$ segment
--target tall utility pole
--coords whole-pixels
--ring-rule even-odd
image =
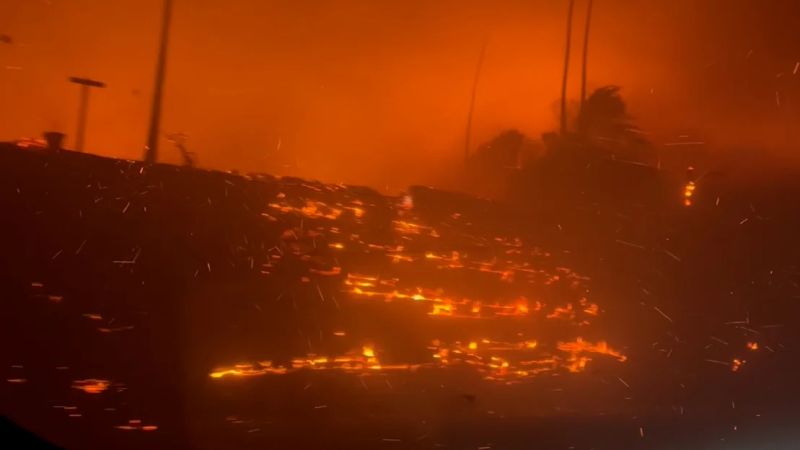
[[[158,142],[160,126],[161,108],[163,93],[163,89],[166,67],[166,62],[173,0],[164,0],[163,19],[159,52],[156,71],[155,84],[152,103],[151,117],[147,142],[145,149],[144,160],[148,163],[156,163],[158,155]]]
[[[464,159],[465,157],[465,165],[468,164],[470,149],[472,129],[472,125],[474,113],[474,108],[478,85],[484,60],[488,40],[484,40],[479,57],[473,82],[466,129]]]
[[[98,81],[84,78],[70,77],[68,81],[80,85],[80,97],[77,126],[75,150],[80,152],[84,152],[85,133],[88,113],[89,99],[89,92],[91,87],[102,88],[106,87],[105,83]]]
[[[566,95],[570,56],[570,52],[572,28],[572,21],[574,5],[574,0],[569,0],[567,23],[567,27],[564,68],[562,82],[561,104],[560,133],[563,137],[566,134],[567,126]]]
[[[586,86],[587,82],[587,72],[588,50],[593,4],[593,0],[588,0],[587,14],[586,17],[584,37],[583,50],[582,70],[581,93],[581,110],[582,112],[587,96]]]

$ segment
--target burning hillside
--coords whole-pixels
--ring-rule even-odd
[[[431,448],[515,448],[537,437],[558,447],[616,448],[679,441],[693,424],[704,423],[711,438],[735,439],[738,428],[759,430],[762,415],[782,420],[796,389],[787,384],[787,369],[794,366],[784,327],[796,303],[754,304],[742,291],[770,284],[760,295],[787,298],[799,295],[797,266],[781,262],[747,280],[736,280],[718,267],[704,270],[702,253],[715,245],[687,247],[683,232],[694,218],[673,217],[645,233],[619,234],[632,227],[624,217],[597,220],[597,234],[586,233],[585,212],[565,218],[541,218],[498,204],[425,188],[413,188],[406,197],[385,197],[369,189],[266,176],[245,177],[67,153],[53,154],[8,146],[0,149],[3,167],[13,167],[2,180],[4,309],[3,414],[57,443],[76,448],[251,448],[260,445]],[[580,437],[565,431],[594,417]],[[675,204],[704,196],[693,189]],[[686,290],[680,283],[704,277],[703,281]]]

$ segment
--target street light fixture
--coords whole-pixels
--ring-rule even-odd
[[[85,133],[88,112],[89,98],[89,94],[90,88],[105,88],[106,84],[102,82],[85,78],[71,77],[70,76],[69,81],[80,86],[80,98],[78,116],[78,122],[76,136],[76,142],[75,149],[80,152],[84,151]]]

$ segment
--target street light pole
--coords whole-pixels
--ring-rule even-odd
[[[151,116],[147,142],[145,149],[144,160],[148,163],[156,163],[158,155],[158,141],[160,125],[162,97],[163,97],[163,87],[166,69],[166,62],[173,0],[164,0],[163,20],[159,52],[156,71],[155,84],[152,103]]]
[[[85,134],[88,112],[90,88],[94,87],[99,88],[105,88],[105,83],[98,81],[89,79],[74,77],[70,77],[68,81],[80,85],[80,97],[78,115],[78,121],[77,125],[75,150],[82,152],[84,151]]]

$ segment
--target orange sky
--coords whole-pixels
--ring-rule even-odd
[[[514,126],[533,136],[554,127],[561,69],[566,0],[406,0],[400,1],[176,0],[162,127],[165,132],[186,132],[202,167],[299,175],[331,181],[355,182],[396,189],[409,183],[435,181],[434,172],[461,158],[471,83],[482,40],[489,42],[476,104],[474,143],[484,141],[497,131]],[[657,133],[690,129],[725,143],[768,141],[768,146],[791,146],[796,139],[800,76],[792,73],[799,58],[795,1],[773,0],[769,7],[753,0],[596,0],[589,85],[619,84],[642,126]],[[0,140],[39,135],[45,129],[61,130],[74,138],[78,90],[65,79],[72,74],[106,81],[109,88],[93,92],[86,146],[91,153],[140,159],[146,135],[160,16],[161,0],[0,0],[0,33],[13,37],[13,44],[0,44]],[[577,0],[573,67],[578,67],[585,0]],[[162,146],[163,160],[179,162],[177,152],[166,141]],[[577,96],[578,70],[574,70],[570,89]]]

